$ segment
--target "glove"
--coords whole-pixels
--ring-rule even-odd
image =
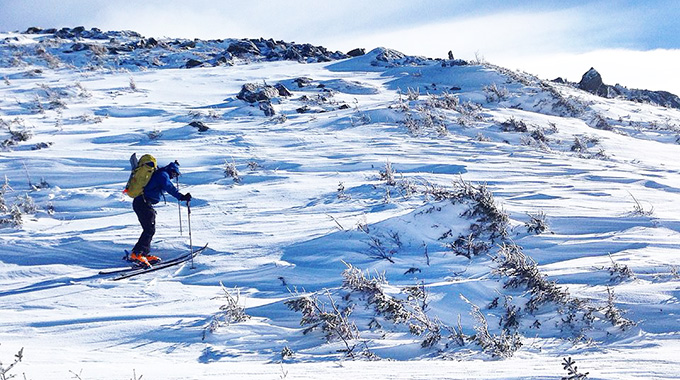
[[[187,202],[191,201],[192,197],[190,193],[185,193],[187,194],[182,195],[179,200],[182,201],[187,201]]]

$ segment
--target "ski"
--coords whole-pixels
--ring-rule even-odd
[[[194,251],[169,260],[158,263],[149,268],[141,268],[136,266],[130,268],[116,269],[108,271],[101,271],[100,274],[104,275],[117,274],[119,275],[114,277],[111,280],[116,281],[131,277],[158,270],[181,264],[194,258],[195,257],[207,248],[208,244]]]

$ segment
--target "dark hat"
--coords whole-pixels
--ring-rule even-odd
[[[179,163],[176,161],[171,163],[166,166],[166,170],[170,173],[174,173],[178,176],[181,174],[179,168]]]

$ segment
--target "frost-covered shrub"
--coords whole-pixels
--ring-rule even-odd
[[[381,181],[383,181],[389,186],[395,186],[396,184],[396,172],[393,168],[391,163],[388,159],[384,165],[384,169],[379,172],[379,176]]]
[[[12,141],[21,142],[28,141],[33,136],[31,132],[27,130],[21,130],[19,131],[10,129],[9,131],[11,136]]]
[[[48,148],[53,145],[53,142],[42,142],[35,144],[32,148],[31,146],[31,150],[39,150]]]
[[[507,329],[502,329],[501,334],[490,334],[488,327],[488,322],[478,306],[474,305],[470,301],[463,297],[463,298],[471,307],[471,314],[476,322],[474,328],[475,334],[472,338],[474,342],[482,348],[482,350],[493,357],[507,358],[512,357],[517,350],[522,347],[521,337],[518,332],[512,332]]]
[[[452,243],[447,244],[447,247],[451,249],[453,253],[457,255],[464,256],[469,259],[473,257],[489,251],[490,245],[482,241],[478,241],[472,233],[466,236],[461,235]]]
[[[407,90],[406,96],[407,100],[411,101],[415,101],[419,99],[420,95],[419,89],[414,89],[409,87]]]
[[[11,374],[10,375],[10,371],[19,363],[23,360],[23,349],[22,347],[14,357],[14,361],[6,367],[0,362],[0,380],[7,380],[15,377],[17,375]]]
[[[219,299],[223,299],[227,302],[219,308],[221,311],[219,315],[221,320],[222,320],[227,324],[243,322],[248,320],[252,317],[245,312],[245,307],[241,305],[240,298],[240,292],[238,288],[234,288],[233,294],[221,283],[219,283],[223,292],[223,296]]]
[[[548,302],[554,302],[560,304],[566,303],[569,299],[569,294],[558,286],[555,282],[547,280],[546,276],[540,272],[535,261],[523,253],[520,247],[514,244],[508,244],[504,243],[499,248],[497,254],[493,259],[497,264],[497,268],[494,269],[494,273],[504,276],[508,278],[504,286],[506,288],[527,288],[531,296],[525,307],[530,312],[534,312],[541,305]]]
[[[631,194],[630,194],[634,202],[633,211],[633,215],[640,216],[646,216],[644,217],[652,216],[654,212],[654,207],[652,207],[648,210],[644,208],[638,200]]]
[[[438,108],[458,111],[461,106],[458,96],[445,92],[438,96],[432,93],[428,98],[426,105],[431,108]]]
[[[571,151],[575,152],[584,153],[590,148],[598,144],[599,144],[600,140],[596,137],[586,136],[575,136],[573,145],[571,147]]]
[[[150,140],[156,140],[162,137],[162,132],[161,130],[156,128],[157,129],[154,129],[150,132],[147,135]]]
[[[220,285],[223,292],[223,296],[217,298],[226,300],[226,303],[220,307],[220,312],[213,316],[209,324],[204,328],[203,337],[204,341],[208,333],[213,333],[220,327],[224,325],[229,325],[235,323],[245,322],[252,317],[245,312],[245,307],[241,305],[239,289],[235,288],[233,293],[224,287],[224,286],[220,281]]]
[[[484,135],[480,132],[475,136],[475,140],[481,142],[487,142],[491,141],[491,139]]]
[[[16,205],[22,213],[27,214],[33,214],[37,211],[37,207],[34,202],[32,196],[31,198],[29,194],[25,194],[24,196],[18,196]]]
[[[501,123],[501,130],[505,132],[528,132],[528,128],[525,122],[521,120],[516,120],[513,116],[511,118]]]
[[[492,83],[491,85],[484,86],[483,89],[486,95],[486,99],[488,103],[495,102],[499,102],[508,98],[509,92],[506,87],[498,87],[496,83]]]
[[[597,114],[599,115],[596,115],[594,121],[593,121],[595,128],[608,131],[613,131],[614,129],[612,125],[608,122],[606,118],[601,115]]]
[[[548,226],[545,213],[541,212],[535,214],[528,214],[530,220],[524,223],[528,232],[531,233],[540,234],[548,230]]]
[[[241,178],[236,167],[236,165],[233,161],[231,162],[225,160],[224,173],[225,177],[232,178],[234,182],[239,183],[241,182]]]
[[[610,272],[610,282],[617,283],[635,277],[631,269],[626,265],[615,262],[611,255],[609,255],[612,265],[606,269]]]
[[[536,128],[530,133],[530,137],[536,141],[542,143],[547,143],[549,139],[548,138],[545,133],[545,131],[541,128]]]
[[[287,346],[285,346],[281,351],[281,356],[282,360],[286,360],[290,359],[294,357],[294,351],[290,348]]]
[[[442,116],[434,113],[431,108],[426,108],[420,107],[415,109],[415,112],[407,112],[402,123],[406,127],[410,134],[415,135],[429,131],[433,131],[440,135],[444,135],[448,133],[444,119]]]
[[[283,302],[291,310],[302,313],[301,326],[307,326],[303,332],[304,335],[318,329],[324,333],[327,341],[332,341],[338,339],[342,340],[346,347],[348,356],[353,351],[354,345],[350,346],[351,342],[359,338],[358,330],[355,324],[348,319],[354,309],[350,306],[340,311],[332,297],[327,293],[330,304],[330,310],[326,310],[327,306],[321,303],[315,295],[309,296],[304,296]]]
[[[366,297],[367,303],[373,307],[376,313],[383,316],[388,320],[394,323],[405,323],[410,319],[411,315],[405,307],[402,301],[394,298],[384,293],[382,285],[387,284],[383,273],[373,277],[369,276],[359,269],[349,264],[345,264],[349,267],[342,273],[343,277],[343,288],[360,293]]]
[[[493,195],[485,185],[474,186],[463,182],[459,182],[458,187],[459,195],[471,201],[470,208],[461,215],[470,218],[476,218],[477,223],[472,231],[476,235],[487,232],[492,241],[497,239],[506,237],[508,233],[507,228],[509,221],[508,215],[496,205]]]
[[[607,286],[608,298],[607,303],[603,310],[606,318],[613,326],[617,326],[622,330],[636,325],[636,323],[624,317],[623,318],[623,313],[614,303],[615,298],[613,289]]]
[[[567,358],[563,358],[563,369],[567,371],[568,375],[561,378],[561,380],[583,380],[587,379],[589,372],[583,373],[579,372],[575,362],[571,357]]]
[[[0,218],[0,225],[7,225],[17,227],[23,226],[23,219],[22,215],[21,210],[18,205],[13,205],[9,208],[7,217]]]
[[[348,268],[343,273],[343,287],[352,293],[359,294],[374,311],[376,316],[369,325],[373,328],[381,326],[376,318],[381,317],[390,323],[407,325],[411,334],[425,337],[420,345],[424,348],[432,347],[442,339],[442,330],[444,326],[437,320],[431,319],[426,312],[428,305],[428,294],[423,284],[405,287],[402,291],[406,295],[406,299],[400,299],[389,295],[384,292],[383,286],[387,284],[384,274],[378,274],[371,276],[350,264],[346,264]]]
[[[135,92],[137,92],[139,89],[133,77],[131,75],[129,78],[129,87],[130,91]]]

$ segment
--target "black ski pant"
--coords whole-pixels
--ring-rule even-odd
[[[133,249],[133,252],[143,254],[148,254],[150,250],[150,245],[156,230],[155,224],[156,212],[151,204],[147,203],[144,196],[141,195],[133,199],[133,208],[143,229],[142,233]]]

